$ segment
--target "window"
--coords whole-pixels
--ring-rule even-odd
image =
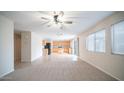
[[[98,32],[97,32],[88,36],[86,43],[87,46],[86,46],[88,50],[88,51],[101,52],[105,52],[105,30],[103,30]]]
[[[119,54],[124,54],[124,21],[121,22],[113,25],[112,26],[112,31],[111,29],[112,33],[112,35],[111,33],[112,37],[112,53]]]
[[[87,43],[87,49],[90,51],[94,51],[95,47],[94,49],[94,39],[95,35],[93,33],[92,35],[88,36]]]
[[[98,32],[94,35],[96,36],[95,39],[95,48],[96,52],[105,52],[105,31],[104,30],[99,32]]]

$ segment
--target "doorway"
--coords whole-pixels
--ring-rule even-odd
[[[20,63],[21,61],[21,33],[19,32],[14,32],[14,64],[16,65]]]

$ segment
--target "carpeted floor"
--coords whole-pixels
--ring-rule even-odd
[[[16,64],[15,69],[15,71],[5,76],[0,79],[2,81],[116,81],[116,79],[108,75],[96,68],[83,61],[79,59],[75,56],[67,54],[54,54],[50,56],[44,56],[35,61],[31,63],[22,63]]]

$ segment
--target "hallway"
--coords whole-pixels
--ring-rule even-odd
[[[16,65],[15,67],[15,71],[3,77],[1,80],[24,81],[57,81],[104,81],[113,81],[117,80],[94,67],[83,61],[76,57],[77,56],[66,54],[53,54],[50,56],[43,56],[37,60],[31,63],[21,63]]]

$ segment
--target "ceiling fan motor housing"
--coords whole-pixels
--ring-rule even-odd
[[[54,20],[57,25],[59,21],[58,20],[58,16],[60,15],[54,15]]]

